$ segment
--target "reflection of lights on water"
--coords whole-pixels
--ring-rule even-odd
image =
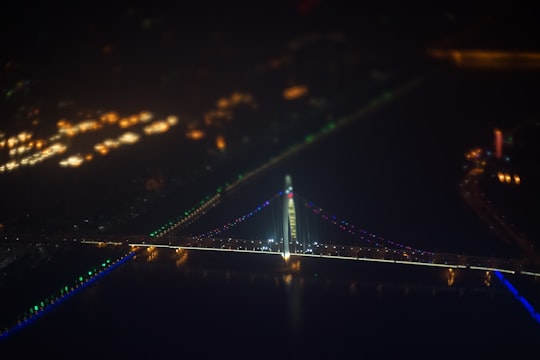
[[[291,284],[292,280],[292,274],[287,274],[283,275],[283,280],[286,285],[287,285]]]
[[[358,286],[356,282],[354,281],[352,281],[349,285],[349,291],[351,295],[355,294],[358,290]]]
[[[181,266],[181,265],[185,264],[188,258],[188,252],[187,250],[178,248],[178,249],[175,250],[176,255],[176,259],[175,263],[177,267]]]
[[[487,286],[490,286],[491,284],[491,271],[486,271],[485,274],[484,284]]]
[[[455,272],[452,268],[448,268],[448,277],[447,282],[448,286],[450,286],[454,285],[455,279]]]
[[[147,247],[148,256],[147,257],[147,262],[155,261],[157,259],[158,253],[157,249],[153,246],[149,246],[151,247]]]
[[[300,265],[301,265],[299,260],[291,262],[291,271],[293,271],[298,272],[300,269]]]

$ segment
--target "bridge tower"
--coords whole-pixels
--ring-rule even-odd
[[[290,244],[292,243],[295,249],[296,248],[297,238],[296,214],[294,200],[294,196],[291,176],[286,174],[285,179],[284,200],[283,204],[284,208],[283,215],[283,258],[288,262],[290,255]]]

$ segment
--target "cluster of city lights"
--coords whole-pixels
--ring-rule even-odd
[[[88,119],[74,123],[66,119],[57,120],[57,132],[46,138],[34,138],[34,134],[30,131],[22,131],[18,134],[9,136],[0,131],[0,148],[8,151],[5,162],[0,164],[0,173],[9,172],[22,167],[34,166],[54,157],[64,154],[64,158],[58,161],[60,166],[75,168],[93,159],[97,155],[104,156],[112,150],[117,149],[124,145],[131,145],[137,143],[144,135],[148,136],[165,133],[172,127],[178,124],[179,118],[173,114],[161,119],[154,119],[154,114],[149,111],[143,111],[129,116],[121,117],[116,111],[110,111],[94,117],[87,115]],[[250,93],[234,92],[230,96],[220,98],[216,103],[216,108],[206,112],[203,116],[203,122],[206,127],[215,126],[222,126],[223,122],[232,120],[235,108],[243,105],[256,109],[257,105]],[[105,136],[96,142],[91,149],[66,154],[77,135],[97,132],[115,127],[124,132],[115,137]],[[206,136],[205,130],[196,122],[186,124],[185,137],[192,140],[200,140]],[[224,151],[227,145],[225,137],[221,134],[217,134],[215,141],[215,145],[220,151]],[[39,109],[35,109],[36,114],[31,114],[35,116],[39,113]]]
[[[115,126],[123,132],[118,137],[108,137],[94,144],[93,150],[85,153],[74,153],[59,161],[59,165],[63,167],[78,167],[86,161],[92,160],[95,154],[104,155],[108,154],[111,150],[116,149],[124,145],[129,145],[137,143],[143,134],[148,136],[165,133],[173,126],[178,124],[178,116],[170,115],[163,119],[155,119],[151,112],[145,111],[125,117],[120,117],[117,112],[112,111],[103,114],[96,119],[88,119],[75,123],[62,119],[57,122],[57,132],[46,139],[35,139],[32,132],[24,131],[9,137],[4,133],[0,133],[0,149],[8,150],[8,161],[0,165],[0,173],[7,172],[26,166],[34,166],[48,159],[65,153],[76,136],[87,133],[98,132],[110,127]],[[139,126],[139,131],[129,130],[123,130]]]
[[[515,174],[512,175],[508,173],[499,171],[497,174],[497,177],[500,183],[513,184],[519,185],[521,183],[521,179],[519,175]]]
[[[312,202],[305,202],[305,206],[323,219],[338,227],[339,229],[352,235],[357,235],[360,240],[374,245],[378,247],[385,247],[389,245],[395,247],[413,251],[425,255],[434,255],[434,253],[427,251],[412,248],[412,247],[388,240],[386,240],[380,236],[370,233],[365,230],[356,228],[356,227],[345,220],[340,220],[334,215],[330,215]]]
[[[469,160],[473,161],[480,160],[483,153],[483,151],[479,146],[468,151],[465,155],[466,159]]]
[[[235,92],[228,97],[223,97],[219,99],[216,103],[216,109],[207,112],[204,116],[204,121],[205,125],[209,126],[213,125],[216,121],[220,121],[224,120],[228,121],[233,119],[233,110],[237,107],[241,105],[246,105],[252,108],[257,108],[257,105],[252,95],[248,93]]]
[[[47,312],[53,307],[59,304],[75,293],[108,273],[114,268],[123,263],[134,256],[136,252],[129,252],[113,262],[109,259],[104,261],[99,265],[92,268],[85,273],[81,275],[72,282],[62,287],[55,293],[27,309],[23,314],[18,317],[17,323],[13,327],[0,330],[0,340],[6,338],[15,332],[28,325]]]
[[[257,109],[257,105],[252,94],[239,92],[233,92],[230,96],[221,98],[217,100],[215,108],[206,112],[203,116],[203,122],[206,127],[213,127],[211,126],[222,127],[223,122],[228,122],[232,120],[235,109],[240,106],[247,106],[253,109]],[[199,140],[206,137],[206,133],[196,122],[191,124],[187,124],[187,129],[185,134],[186,138],[193,140]],[[217,134],[215,141],[215,145],[219,151],[224,151],[227,145],[225,137],[221,134]]]

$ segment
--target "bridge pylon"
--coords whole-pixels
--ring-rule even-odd
[[[290,257],[290,244],[293,244],[293,247],[296,247],[297,235],[296,228],[296,215],[292,182],[291,176],[287,174],[285,177],[285,187],[284,191],[283,212],[283,257],[287,262]]]

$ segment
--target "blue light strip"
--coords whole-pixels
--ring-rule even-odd
[[[494,272],[497,277],[507,288],[514,296],[517,300],[519,300],[522,304],[527,310],[533,318],[533,319],[539,323],[540,323],[540,315],[525,298],[520,295],[518,291],[500,272],[495,270]]]
[[[228,223],[223,225],[220,227],[202,234],[194,236],[192,237],[196,240],[201,239],[207,237],[213,237],[241,223],[257,214],[267,207],[274,200],[279,197],[283,195],[283,191],[280,191],[271,198],[267,200],[256,208],[250,212],[242,216],[235,219]]]
[[[14,333],[29,325],[46,313],[48,313],[52,309],[81,290],[109,273],[115,268],[130,259],[135,255],[135,252],[133,251],[111,263],[99,271],[92,271],[92,275],[85,277],[83,281],[78,281],[70,287],[69,286],[67,291],[61,290],[59,296],[53,297],[49,300],[43,301],[41,302],[42,306],[39,306],[38,310],[34,311],[31,307],[31,314],[22,318],[11,328],[0,330],[0,342],[6,339]]]

